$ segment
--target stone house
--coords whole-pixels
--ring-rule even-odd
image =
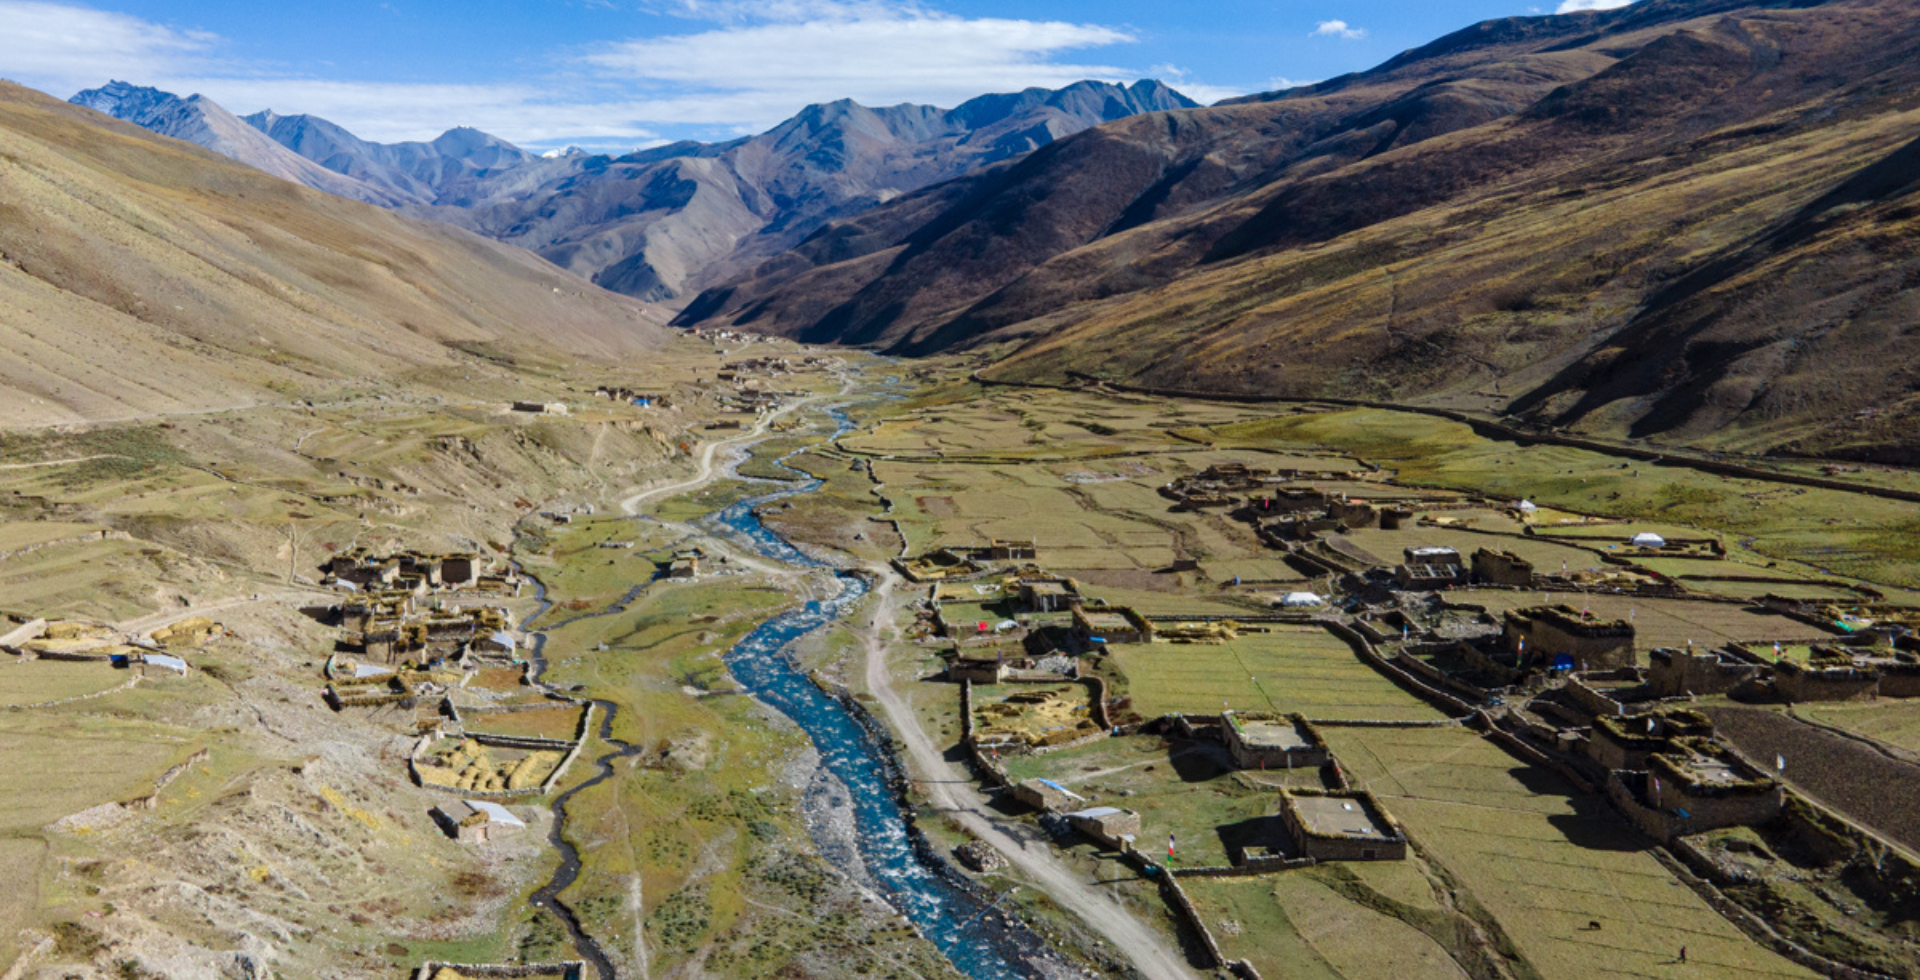
[[[1147,643],[1154,639],[1154,626],[1133,609],[1126,607],[1109,607],[1089,609],[1077,603],[1073,608],[1073,634],[1082,645],[1095,647],[1121,643]]]
[[[1281,818],[1298,855],[1320,861],[1343,860],[1402,860],[1406,857],[1408,840],[1403,831],[1372,794],[1366,791],[1318,791],[1289,789],[1281,791]]]
[[[1327,744],[1317,729],[1300,714],[1280,716],[1228,712],[1223,716],[1222,735],[1228,751],[1236,766],[1242,769],[1268,769],[1317,768],[1331,759]]]
[[[1012,541],[992,540],[987,551],[989,559],[995,561],[1037,561],[1037,549],[1033,540],[1021,541]]]
[[[1693,832],[1721,827],[1759,825],[1778,817],[1784,805],[1784,792],[1778,782],[1706,739],[1687,738],[1676,740],[1676,752],[1656,754],[1649,759],[1644,797],[1653,808],[1681,815]]]
[[[1019,595],[1022,608],[1029,612],[1042,613],[1068,612],[1081,598],[1077,582],[1071,578],[1023,578],[1019,584]]]
[[[1703,715],[1690,711],[1673,711],[1660,714],[1649,714],[1620,717],[1604,715],[1596,718],[1589,734],[1587,755],[1609,770],[1643,770],[1653,755],[1673,750],[1673,739],[1688,737],[1711,737],[1713,730],[1711,721]]]
[[[1548,664],[1562,656],[1571,657],[1576,670],[1606,670],[1636,665],[1635,628],[1630,622],[1622,620],[1599,620],[1565,605],[1554,605],[1512,610],[1505,614],[1505,645],[1524,664]]]
[[[1659,648],[1649,652],[1648,684],[1653,691],[1663,697],[1723,694],[1754,682],[1768,672],[1764,666],[1741,658],[1731,651],[1723,650],[1701,652],[1694,649]]]
[[[1776,693],[1789,702],[1866,700],[1875,697],[1879,692],[1881,676],[1879,671],[1868,665],[1828,660],[1816,660],[1808,664],[1782,659],[1773,666],[1773,682]]]
[[[1473,580],[1487,584],[1526,587],[1533,585],[1535,570],[1533,564],[1510,552],[1482,548],[1475,551],[1471,560],[1471,572]]]

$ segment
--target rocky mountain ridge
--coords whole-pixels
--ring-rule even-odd
[[[1118,120],[823,227],[805,242],[693,300],[678,320],[914,354],[981,348],[1001,356],[988,377],[1059,382],[1093,376],[1154,388],[1299,397],[1336,396],[1462,407],[1610,436],[1911,462],[1920,459],[1920,378],[1914,371],[1920,268],[1909,244],[1920,231],[1920,193],[1902,168],[1920,131],[1920,10],[1895,0],[1645,0],[1620,10],[1487,21],[1350,77],[1229,103]]]
[[[952,109],[908,104],[872,109],[847,100],[810,106],[765,134],[717,144],[683,142],[614,157],[576,151],[536,156],[480,131],[458,127],[429,142],[374,144],[323,118],[262,111],[240,119],[198,95],[185,98],[120,82],[78,94],[72,100],[172,137],[188,140],[307,186],[448,223],[528,249],[609,289],[668,304],[796,244],[826,221],[843,218],[922,187],[1024,153],[1095,125],[1134,114],[1192,107],[1196,104],[1159,82],[1145,81],[1126,86],[1096,82],[978,97]]]

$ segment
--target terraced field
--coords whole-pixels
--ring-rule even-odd
[[[1221,644],[1116,645],[1112,653],[1129,680],[1134,710],[1149,718],[1168,713],[1216,714],[1221,710],[1301,712],[1311,718],[1419,721],[1446,717],[1361,661],[1346,642],[1318,627],[1274,624],[1270,633],[1250,633]]]
[[[1441,729],[1334,729],[1326,732],[1330,745],[1353,779],[1378,795],[1421,848],[1491,912],[1527,963],[1545,980],[1603,977],[1667,977],[1682,969],[1688,977],[1809,977],[1815,975],[1754,944],[1651,857],[1643,840],[1621,822],[1603,798],[1574,796],[1571,787],[1552,775],[1527,767],[1471,730]],[[1687,948],[1686,967],[1676,963],[1680,948]]]

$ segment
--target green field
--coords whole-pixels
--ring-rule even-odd
[[[1135,711],[1149,718],[1169,713],[1217,714],[1225,706],[1235,710],[1299,712],[1311,718],[1401,720],[1436,720],[1446,717],[1361,661],[1346,642],[1317,627],[1273,624],[1271,633],[1250,633],[1224,644],[1143,644],[1114,646],[1111,654],[1127,677]]]
[[[16,661],[9,657],[0,657],[0,707],[35,704],[100,693],[126,684],[133,675],[100,662],[74,662],[43,660]]]
[[[1306,873],[1288,873],[1254,879],[1185,879],[1183,886],[1202,914],[1227,958],[1250,960],[1263,976],[1311,980],[1318,978],[1392,978],[1396,980],[1463,980],[1467,976],[1444,947],[1412,925],[1349,900]]]
[[[1493,915],[1527,963],[1545,980],[1622,976],[1667,976],[1762,977],[1810,977],[1814,974],[1754,944],[1658,863],[1602,797],[1571,797],[1571,788],[1552,775],[1529,768],[1477,734],[1463,729],[1337,729],[1326,732],[1331,747],[1356,783],[1374,791],[1423,850]],[[1686,967],[1674,963],[1682,946],[1688,950]]]

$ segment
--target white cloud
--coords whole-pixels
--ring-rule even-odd
[[[711,0],[680,0],[679,8],[720,20],[719,27],[696,33],[632,40],[609,45],[585,55],[585,64],[645,88],[672,92],[669,101],[724,98],[740,105],[763,104],[754,122],[772,124],[806,103],[846,97],[870,104],[917,102],[951,105],[984,92],[1015,90],[1036,85],[1054,87],[1087,78],[1125,81],[1139,74],[1116,67],[1054,60],[1063,53],[1132,42],[1131,34],[1101,25],[954,16],[907,4],[867,0],[776,0],[771,4],[716,3]]]
[[[1353,27],[1343,20],[1329,20],[1320,22],[1310,36],[1323,37],[1333,37],[1345,40],[1357,40],[1365,38],[1368,34],[1365,29]]]
[[[648,9],[706,25],[680,33],[547,53],[556,68],[502,84],[438,84],[321,78],[232,57],[218,35],[51,0],[0,0],[6,43],[0,47],[0,74],[64,98],[114,77],[183,94],[201,93],[239,114],[265,109],[323,116],[373,141],[428,139],[453,125],[470,125],[534,148],[576,143],[602,150],[656,141],[662,128],[684,126],[757,133],[811,103],[849,97],[870,105],[919,102],[950,106],[983,93],[1065,85],[1087,78],[1124,82],[1147,76],[1165,77],[1192,98],[1206,103],[1241,92],[1191,81],[1172,65],[1147,73],[1071,58],[1075,52],[1130,44],[1130,32],[1098,24],[954,16],[908,0],[651,0]]]
[[[55,91],[88,87],[106,82],[109,76],[135,80],[206,62],[216,38],[205,32],[173,28],[123,14],[39,0],[0,0],[0,21],[7,39],[0,53],[0,73],[21,82]]]
[[[1563,0],[1554,13],[1564,14],[1587,11],[1595,11],[1616,9],[1630,5],[1635,0]]]

